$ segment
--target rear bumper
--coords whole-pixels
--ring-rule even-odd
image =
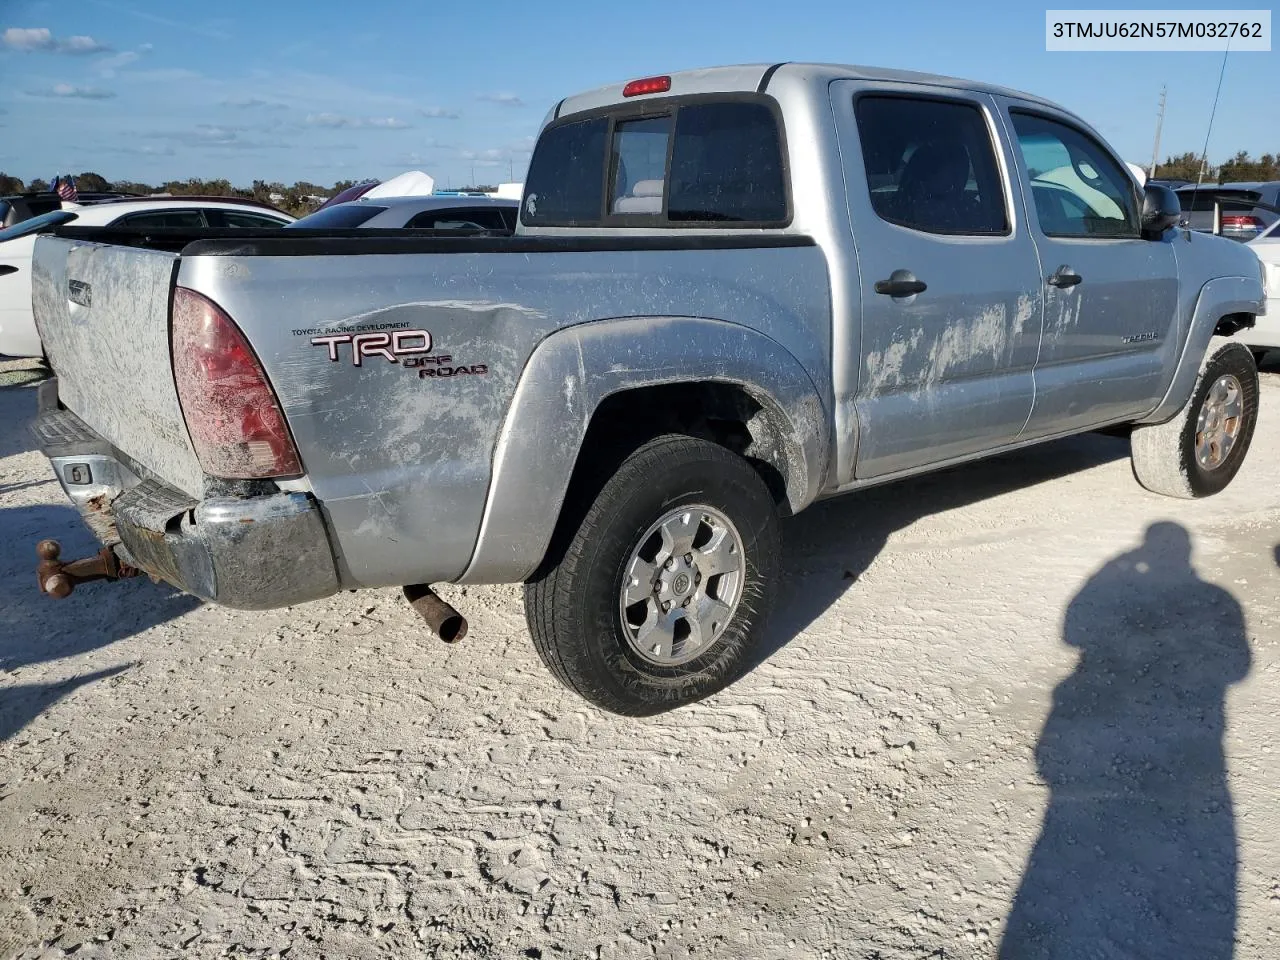
[[[216,497],[198,500],[153,478],[143,478],[106,442],[69,411],[56,409],[56,380],[42,385],[41,410],[32,428],[62,487],[100,541],[114,548],[123,561],[200,598],[240,609],[262,609],[286,606],[331,595],[340,589],[333,554],[318,503],[307,493],[282,493],[245,497]]]

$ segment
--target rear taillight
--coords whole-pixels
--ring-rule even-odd
[[[1260,219],[1251,215],[1223,215],[1221,218],[1222,229],[1247,230],[1260,231],[1264,225]]]
[[[218,306],[194,291],[178,286],[173,299],[172,340],[176,385],[190,434],[203,470],[213,476],[234,479],[251,479],[300,475],[299,457],[277,401],[258,360],[235,324]]]

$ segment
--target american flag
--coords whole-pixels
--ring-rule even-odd
[[[69,175],[67,178],[56,177],[53,185],[53,189],[61,200],[75,202],[78,198],[78,192],[73,178]]]

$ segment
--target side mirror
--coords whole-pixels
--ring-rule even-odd
[[[1162,237],[1166,230],[1178,224],[1181,217],[1181,210],[1179,198],[1173,190],[1163,185],[1148,183],[1144,188],[1141,222],[1142,235],[1145,239],[1158,240]]]

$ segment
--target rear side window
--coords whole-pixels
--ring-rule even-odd
[[[570,225],[589,224],[601,218],[603,173],[608,120],[604,117],[565,124],[547,129],[537,143],[527,176],[524,200],[523,221],[531,225]]]
[[[671,165],[671,196],[667,215],[671,221],[776,222],[787,220],[787,201],[779,130],[773,113],[760,102],[730,102],[688,105],[678,113]]]
[[[356,229],[369,220],[388,209],[384,206],[359,202],[352,202],[326,208],[286,225],[285,229],[293,228],[314,229]]]
[[[454,208],[423,211],[417,214],[406,223],[406,228],[449,230],[472,230],[505,231],[509,229],[502,216],[502,210],[494,208]]]
[[[861,96],[856,102],[855,109],[872,207],[881,219],[913,229],[937,234],[998,235],[1008,232],[1004,193],[987,122],[976,104],[896,96]]]
[[[138,228],[205,228],[207,225],[202,211],[198,209],[172,209],[160,211],[128,215],[118,220],[114,224]]]
[[[742,97],[728,100],[700,97],[647,102],[637,109],[617,108],[613,114],[551,126],[545,130],[535,151],[527,179],[522,221],[529,226],[783,226],[790,220],[782,136],[776,113],[765,100]]]

